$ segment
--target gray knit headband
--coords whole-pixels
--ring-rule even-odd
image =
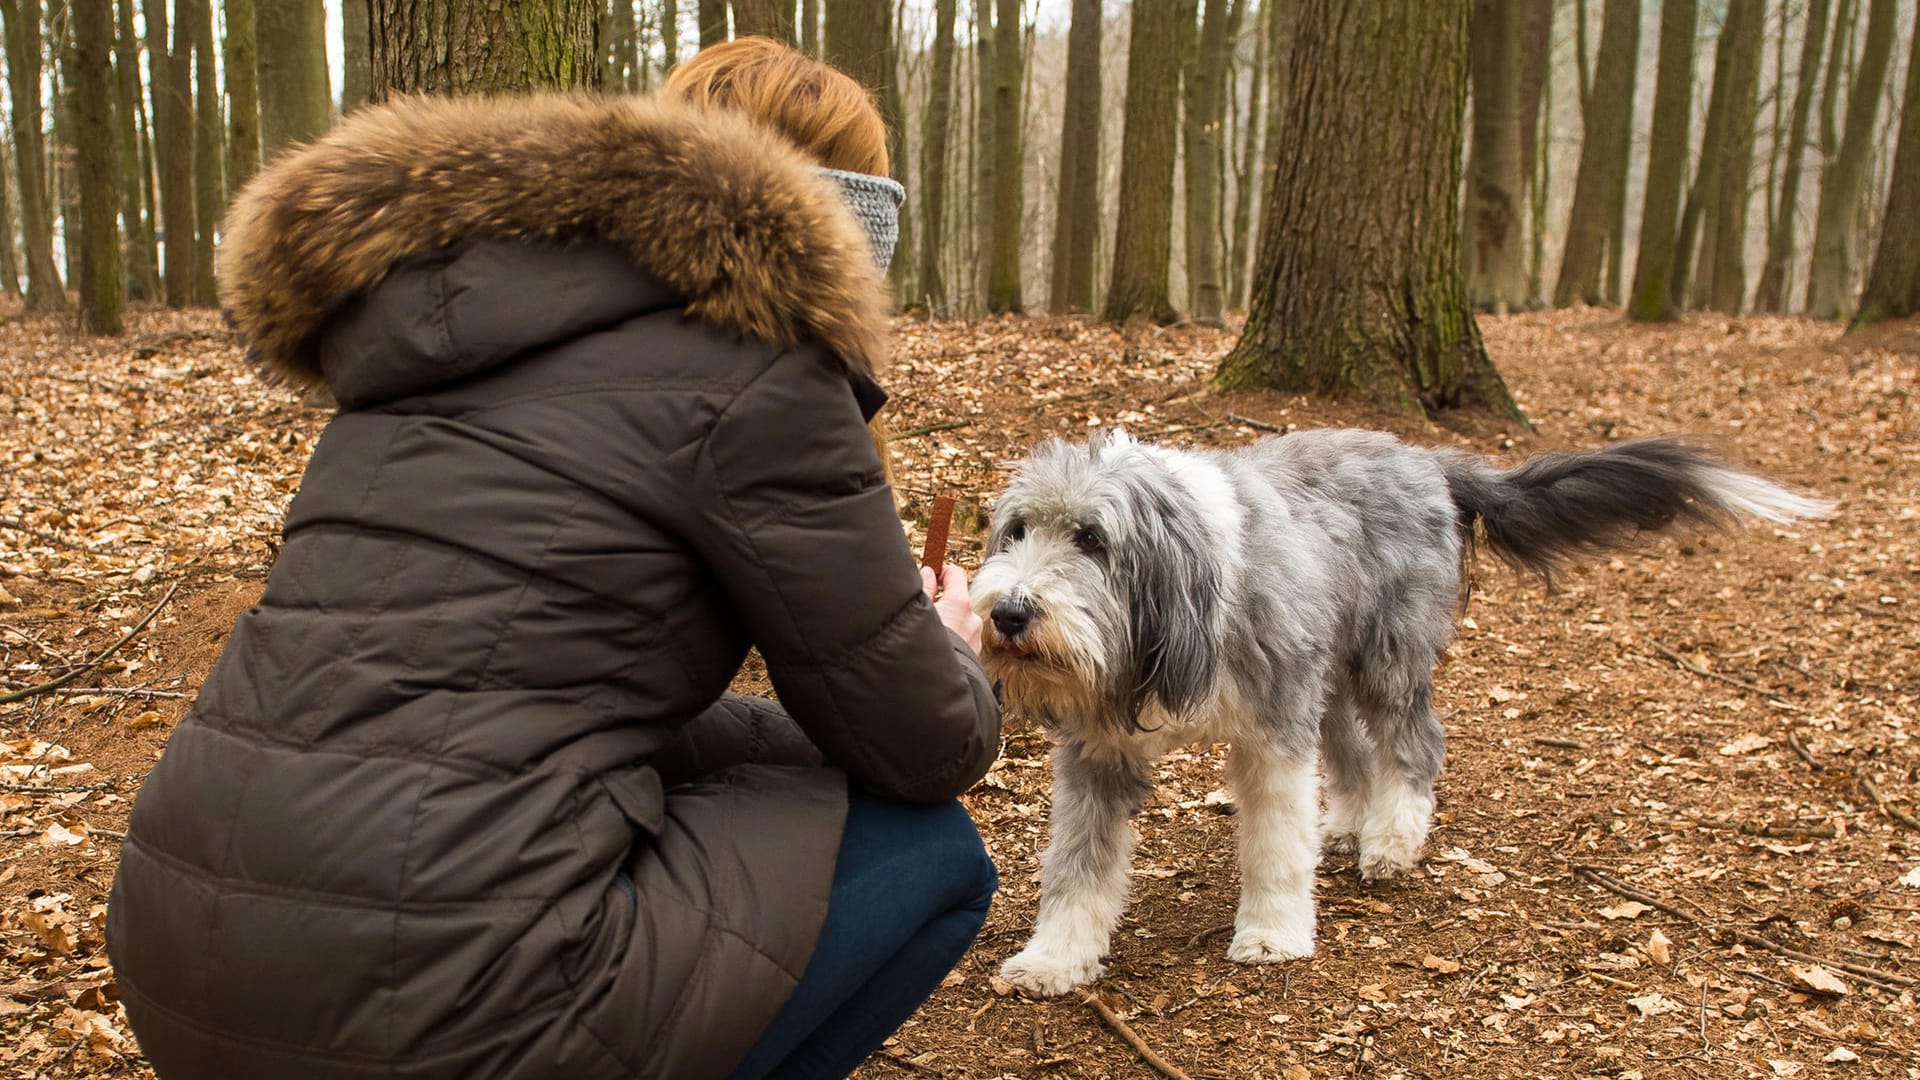
[[[898,238],[898,217],[906,192],[901,184],[883,176],[821,168],[820,172],[840,185],[843,196],[868,235],[876,262],[883,271],[889,266]]]

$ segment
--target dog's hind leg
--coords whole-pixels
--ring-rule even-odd
[[[1321,747],[1326,777],[1326,810],[1323,827],[1323,843],[1326,850],[1344,853],[1357,851],[1371,789],[1375,749],[1360,717],[1349,688],[1343,686],[1330,692],[1321,725]]]
[[[1268,963],[1311,955],[1314,947],[1314,876],[1320,853],[1317,768],[1313,755],[1258,738],[1234,743],[1227,762],[1227,776],[1240,810],[1237,816],[1242,885],[1234,935],[1227,953],[1230,960],[1247,963]]]
[[[1375,746],[1373,777],[1360,827],[1358,866],[1364,880],[1380,880],[1397,876],[1415,867],[1429,830],[1434,806],[1434,786],[1444,763],[1444,733],[1431,708],[1431,677],[1429,669],[1400,665],[1387,672],[1368,672],[1366,692],[1361,702]]]
[[[1098,978],[1104,972],[1101,962],[1125,904],[1133,834],[1129,819],[1143,806],[1152,789],[1146,762],[1108,749],[1096,754],[1083,745],[1069,741],[1058,746],[1052,755],[1054,776],[1049,843],[1042,856],[1041,893],[1034,934],[1025,948],[1002,964],[1001,976],[1020,989],[1038,996],[1055,996]]]

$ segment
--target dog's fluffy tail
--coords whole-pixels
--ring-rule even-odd
[[[1700,448],[1672,438],[1656,437],[1630,441],[1592,451],[1540,454],[1511,469],[1502,469],[1475,455],[1451,451],[1442,453],[1442,463],[1451,496],[1466,525],[1483,521],[1487,543],[1498,556],[1513,565],[1549,576],[1556,567],[1581,554],[1628,547],[1639,533],[1690,527],[1726,527],[1748,516],[1776,522],[1831,516],[1832,503],[1796,494],[1760,476],[1725,465]]]

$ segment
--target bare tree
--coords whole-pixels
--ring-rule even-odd
[[[260,167],[261,143],[257,52],[254,18],[254,0],[225,0],[224,72],[228,99],[228,131],[226,171],[229,186],[237,192]],[[348,8],[359,2],[364,11],[365,0],[350,0]]]
[[[728,0],[697,0],[698,6],[699,46],[703,48],[716,43],[728,40]]]
[[[1113,265],[1103,316],[1113,322],[1139,317],[1166,324],[1178,318],[1170,297],[1169,277],[1174,174],[1179,111],[1177,58],[1181,27],[1194,19],[1194,0],[1133,0],[1126,100]]]
[[[69,304],[53,253],[51,196],[45,164],[42,93],[42,11],[40,0],[0,0],[0,18],[4,18],[4,29],[10,109],[18,179],[18,202],[25,249],[28,281],[26,300],[29,311],[67,311]]]
[[[1271,23],[1275,16],[1276,0],[1265,0],[1256,16],[1254,50],[1248,83],[1247,106],[1240,132],[1242,143],[1235,186],[1232,223],[1228,231],[1228,306],[1242,310],[1246,305],[1252,243],[1254,197],[1266,175],[1260,166],[1261,136],[1263,132],[1263,108],[1266,96]]]
[[[944,312],[948,299],[941,264],[947,202],[949,137],[953,126],[954,69],[955,53],[954,29],[957,17],[957,0],[937,0],[935,35],[932,43],[933,65],[922,129],[920,198],[926,229],[920,245],[920,293],[934,312]]]
[[[157,209],[152,183],[151,144],[138,58],[140,44],[134,29],[133,9],[138,0],[118,0],[116,7],[116,72],[119,98],[118,107],[121,146],[120,161],[126,268],[124,280],[128,295],[141,299],[158,299],[161,295],[156,221]]]
[[[1459,190],[1469,49],[1467,0],[1384,5],[1365,0],[1304,0],[1300,6],[1284,126],[1288,141],[1272,196],[1246,330],[1214,377],[1222,388],[1274,387],[1356,399],[1418,414],[1461,408],[1480,409],[1522,425],[1526,421],[1485,352],[1465,289],[1459,261]]]
[[[1920,33],[1912,38],[1891,186],[1877,250],[1851,330],[1887,319],[1910,317],[1920,313]]]
[[[320,0],[274,0],[254,6],[263,157],[270,159],[288,146],[309,141],[324,133],[330,124],[331,100],[326,52],[324,11]],[[432,20],[434,0],[429,0],[416,12],[431,25],[445,26],[451,19]],[[418,43],[423,54],[435,44],[425,37]]]
[[[10,298],[21,297],[19,256],[16,247],[10,191],[12,186],[8,168],[5,160],[0,160],[0,293]]]
[[[74,133],[80,204],[77,282],[81,329],[96,334],[121,333],[122,288],[115,188],[118,176],[113,115],[112,56],[114,36],[113,0],[71,0],[72,36],[67,54],[67,79],[73,95]]]
[[[192,186],[193,139],[191,38],[185,35],[179,17],[184,0],[176,0],[171,28],[165,0],[146,0],[144,11],[148,43],[150,93],[152,98],[154,162],[158,188],[159,228],[162,244],[162,282],[165,303],[174,307],[186,307],[192,301],[195,219]]]
[[[1622,152],[1630,122],[1638,54],[1640,11],[1638,0],[1606,0],[1591,95],[1600,103],[1583,113],[1584,136],[1559,279],[1552,300],[1559,307],[1576,301],[1596,305],[1604,300],[1602,281],[1613,204],[1626,183],[1628,162]]]
[[[371,99],[371,13],[369,0],[342,0],[342,68],[341,113],[349,113],[368,104]]]
[[[1678,309],[1671,292],[1675,266],[1675,243],[1681,195],[1685,183],[1694,47],[1698,17],[1697,0],[1662,0],[1655,93],[1643,211],[1629,317],[1641,321],[1661,321],[1676,317]]]
[[[194,181],[195,222],[193,303],[207,307],[216,304],[214,253],[218,228],[225,202],[222,178],[224,147],[224,121],[214,59],[211,0],[188,0],[194,53],[195,90]]]
[[[1757,101],[1756,97],[1764,34],[1764,10],[1759,5],[1731,5],[1722,33],[1728,67],[1725,86],[1727,102],[1718,146],[1703,147],[1702,159],[1714,158],[1715,192],[1707,201],[1698,261],[1693,280],[1694,305],[1733,314],[1741,310],[1745,296],[1744,252]]]
[[[1185,80],[1187,91],[1182,123],[1186,193],[1186,249],[1193,321],[1203,325],[1224,327],[1225,300],[1221,246],[1217,232],[1222,182],[1220,158],[1228,48],[1231,32],[1228,0],[1201,0],[1202,20],[1197,48],[1190,51]]]
[[[1759,311],[1778,312],[1786,309],[1786,285],[1795,254],[1801,168],[1812,112],[1813,93],[1817,86],[1830,11],[1830,0],[1810,0],[1806,13],[1806,21],[1778,195],[1768,229],[1768,249],[1754,304]]]
[[[603,70],[597,61],[600,0],[373,0],[370,10],[371,98],[378,102],[397,92],[458,94],[597,87]]]
[[[1472,16],[1471,47],[1473,122],[1466,197],[1465,261],[1469,294],[1476,307],[1502,312],[1523,306],[1526,300],[1522,205],[1524,183],[1521,153],[1520,62],[1522,12],[1511,0],[1474,0]]]
[[[987,305],[990,312],[1020,312],[1023,308],[1020,257],[1020,240],[1024,206],[1022,146],[1022,78],[1025,63],[1021,29],[1021,0],[998,0],[995,24],[993,79],[993,112],[994,170],[992,246],[990,250]]]
[[[1100,132],[1101,120],[1101,42],[1104,13],[1102,0],[1074,0],[1067,49],[1066,92],[1060,158],[1060,180],[1056,212],[1049,308],[1055,312],[1092,309],[1094,290],[1094,249],[1099,221]]]
[[[769,37],[792,44],[796,42],[793,6],[785,0],[732,0],[734,35],[738,37],[755,36]]]
[[[1854,282],[1858,260],[1855,244],[1856,217],[1863,195],[1868,159],[1873,146],[1875,122],[1887,77],[1897,20],[1897,0],[1870,0],[1863,50],[1847,102],[1845,123],[1836,155],[1822,176],[1809,278],[1807,311],[1817,318],[1847,318],[1854,308]]]

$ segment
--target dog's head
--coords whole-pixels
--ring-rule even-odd
[[[1220,646],[1220,560],[1195,501],[1159,452],[1115,431],[1078,446],[1050,440],[1036,449],[995,505],[986,559],[972,583],[972,604],[985,622],[983,658],[991,675],[1003,680],[1010,703],[1051,724],[1112,723],[1137,731],[1143,709],[1153,704],[1176,716],[1194,710],[1213,693]]]

